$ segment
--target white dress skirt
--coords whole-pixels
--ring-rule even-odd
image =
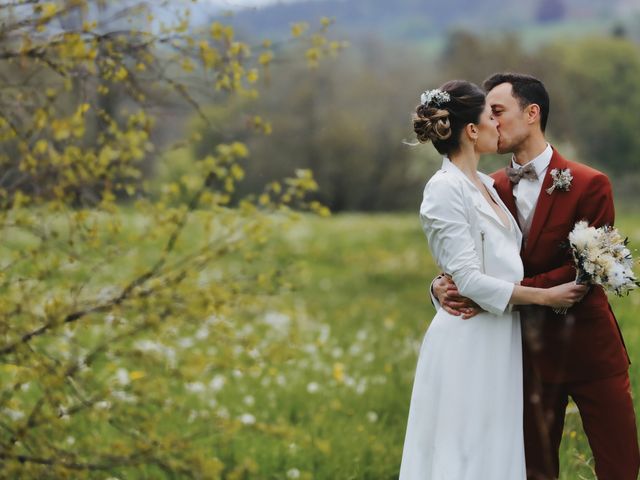
[[[508,304],[514,284],[522,279],[523,269],[519,254],[521,235],[515,222],[493,188],[493,181],[487,175],[479,174],[492,196],[509,217],[509,225],[505,226],[473,183],[453,164],[445,158],[442,169],[434,175],[426,187],[420,213],[424,229],[434,258],[442,270],[453,277],[461,294],[473,299],[486,311],[467,321],[439,309],[428,328],[421,346],[414,381],[399,480],[526,480],[523,433],[522,362],[520,323],[517,312],[512,312]]]

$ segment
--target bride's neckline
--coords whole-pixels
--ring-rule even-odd
[[[456,169],[476,190],[483,198],[483,199],[494,212],[500,224],[506,229],[513,232],[513,224],[510,218],[510,212],[506,211],[500,201],[496,200],[489,187],[486,182],[490,182],[493,189],[493,179],[476,169],[477,180],[482,186],[491,200],[488,200],[483,193],[474,180],[467,175],[463,170],[446,156],[443,159]],[[493,207],[495,203],[497,209]]]
[[[487,201],[498,217],[503,226],[510,231],[513,230],[513,225],[510,219],[510,215],[503,207],[494,197],[492,193],[487,186],[483,182],[483,186],[487,194],[491,198],[492,202]],[[482,196],[484,197],[486,202],[486,197]]]

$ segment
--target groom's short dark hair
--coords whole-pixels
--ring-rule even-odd
[[[517,73],[495,73],[486,79],[483,84],[483,87],[487,93],[497,86],[504,83],[508,83],[512,85],[512,93],[522,108],[534,103],[540,106],[541,130],[545,132],[549,111],[549,95],[542,81],[535,77],[530,75]]]

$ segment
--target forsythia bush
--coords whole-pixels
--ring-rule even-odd
[[[244,478],[257,470],[253,460],[241,458],[231,464],[217,456],[241,428],[254,428],[262,435],[295,435],[284,427],[229,414],[212,399],[206,404],[194,397],[201,391],[218,391],[225,382],[270,368],[262,358],[268,348],[274,358],[287,358],[287,337],[262,345],[266,327],[252,320],[277,302],[277,293],[293,287],[281,265],[270,260],[269,237],[287,226],[296,208],[328,213],[319,203],[306,201],[316,186],[310,171],[295,171],[293,177],[266,185],[262,195],[233,200],[233,191],[245,173],[239,162],[250,154],[244,144],[231,139],[197,162],[192,172],[169,181],[151,195],[147,182],[149,165],[163,158],[164,152],[198,139],[188,137],[168,146],[153,136],[164,120],[153,113],[170,101],[188,106],[203,116],[202,102],[221,102],[231,96],[258,97],[261,76],[267,75],[279,53],[268,40],[255,47],[238,39],[230,26],[215,21],[204,29],[192,29],[187,9],[173,17],[171,24],[156,19],[154,8],[168,8],[176,2],[139,3],[95,0],[22,0],[0,3],[0,60],[2,64],[0,103],[0,457],[2,478]],[[306,24],[292,25],[292,44],[304,47],[301,59],[312,65],[343,46],[325,38],[331,21],[323,19],[316,32]],[[254,116],[250,127],[266,135],[272,128],[265,119]]]

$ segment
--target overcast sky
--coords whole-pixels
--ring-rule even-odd
[[[269,4],[278,3],[289,3],[300,0],[202,0],[203,3],[208,3],[217,8],[222,9],[232,10],[241,9],[249,7],[261,6]]]

